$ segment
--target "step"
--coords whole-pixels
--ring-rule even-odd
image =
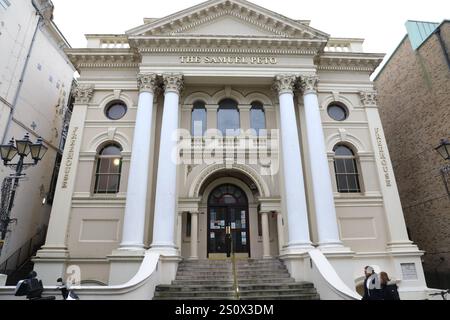
[[[269,296],[250,296],[240,297],[240,300],[320,300],[320,296],[318,294],[314,294],[308,295],[310,294],[300,295],[291,295],[285,294],[287,295]]]
[[[253,285],[275,284],[279,284],[283,283],[284,284],[288,284],[295,283],[295,280],[292,278],[275,278],[271,279],[265,279],[249,280],[245,280],[239,279],[238,282],[239,285],[248,285],[255,284]]]
[[[233,282],[233,278],[232,276],[226,277],[214,277],[206,276],[202,277],[194,276],[177,276],[175,279],[175,281],[181,280],[204,281],[218,280],[223,281],[229,281]]]
[[[233,296],[234,297],[220,297],[210,296],[206,298],[204,297],[156,297],[156,296],[152,299],[155,300],[235,300],[237,299]]]
[[[191,298],[200,297],[204,298],[213,297],[233,297],[235,293],[233,292],[235,291],[219,291],[215,290],[217,291],[207,291],[185,292],[172,292],[156,291],[155,293],[155,297],[165,297],[169,298],[176,297],[193,297]]]
[[[225,285],[160,285],[156,287],[156,291],[161,292],[185,292],[208,291],[233,291],[233,286],[232,284],[229,284]]]
[[[241,291],[248,291],[271,290],[276,289],[280,290],[289,289],[303,289],[308,290],[313,289],[315,290],[313,285],[312,284],[290,283],[273,283],[269,284],[239,284],[238,286]]]
[[[225,271],[223,272],[231,271],[232,269],[232,267],[222,268],[224,267],[191,267],[181,266],[176,270],[181,271],[220,271]]]
[[[258,290],[246,290],[240,291],[240,295],[243,296],[275,296],[286,295],[290,295],[317,294],[316,290],[314,288],[310,288],[308,289],[280,289]]]
[[[205,286],[214,285],[219,285],[217,286],[224,285],[228,285],[233,284],[233,281],[231,280],[195,280],[190,279],[186,280],[176,280],[172,281],[172,285],[188,285],[186,286],[193,285],[207,285]]]

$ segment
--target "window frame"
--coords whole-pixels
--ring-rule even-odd
[[[344,104],[340,102],[334,101],[329,104],[328,105],[326,110],[327,112],[328,117],[334,121],[341,122],[348,120],[348,119],[350,115],[349,108]],[[330,108],[332,107],[337,107],[341,108],[344,112],[345,114],[345,118],[341,120],[336,119],[330,115]]]
[[[93,190],[93,194],[100,195],[115,195],[120,192],[120,188],[122,169],[123,163],[122,148],[119,144],[112,142],[103,145],[99,150],[100,150],[96,155],[95,164],[94,181]],[[103,159],[111,159],[111,161],[118,158],[120,162],[117,174],[110,172],[104,173],[99,173],[100,166]],[[117,148],[121,154],[118,155],[102,155],[103,151],[112,146]],[[99,191],[100,177],[102,177],[107,175],[108,179],[106,184],[106,188]],[[117,186],[115,189],[109,188],[109,176],[117,177]],[[108,170],[111,168],[109,166]]]
[[[128,112],[128,105],[124,101],[119,99],[115,99],[107,103],[105,107],[104,108],[104,114],[106,118],[112,121],[116,121],[120,120],[124,118]],[[119,105],[119,104],[124,106],[125,107],[125,111],[122,116],[116,119],[109,116],[108,113],[109,109],[113,107],[115,105]]]
[[[231,137],[234,136],[238,136],[241,128],[241,120],[240,116],[241,116],[238,103],[236,100],[229,98],[225,98],[220,101],[218,105],[217,114],[217,128],[225,138],[227,136]],[[220,128],[220,111],[223,110],[232,110],[236,111],[237,115],[237,128]],[[228,101],[232,101],[234,105],[235,106],[231,107],[223,106],[223,104]],[[227,135],[227,130],[235,130],[234,135]],[[221,130],[224,129],[226,130]]]
[[[204,136],[207,129],[207,112],[206,105],[207,104],[200,100],[195,102],[194,101],[193,106],[191,112],[191,136],[194,137],[199,137]],[[194,128],[195,128],[194,124],[194,120],[193,116],[194,110],[202,110],[204,113],[204,118],[202,121],[202,134],[200,135],[196,135],[195,132]]]
[[[251,103],[250,114],[250,128],[255,131],[257,136],[263,136],[266,134],[261,134],[261,131],[267,134],[267,119],[264,104],[258,101],[255,101]],[[255,128],[254,123],[253,115],[255,110],[261,110],[263,114],[264,120],[264,127],[262,128]]]
[[[359,194],[363,192],[363,188],[361,176],[361,171],[359,165],[358,157],[353,148],[345,144],[337,144],[333,149],[334,154],[333,159],[333,164],[335,173],[336,185],[337,192],[341,194]],[[341,155],[336,156],[336,151],[339,147],[343,147],[349,150],[352,155],[345,156]],[[353,173],[349,170],[348,170],[345,162],[347,160],[352,160],[354,169]],[[350,189],[349,177],[355,178],[356,185],[356,189]],[[346,188],[340,185],[340,177],[345,177],[346,183]],[[340,172],[339,167],[337,161],[343,161],[344,172]]]

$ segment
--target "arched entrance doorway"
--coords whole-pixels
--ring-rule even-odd
[[[249,212],[248,200],[244,191],[238,187],[232,184],[222,184],[214,189],[210,194],[208,200],[207,237],[207,254],[208,258],[225,258],[230,251],[231,245],[234,252],[240,255],[244,254],[250,256]]]

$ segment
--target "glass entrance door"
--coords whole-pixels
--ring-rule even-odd
[[[208,257],[223,258],[228,257],[232,250],[236,253],[250,255],[250,245],[248,213],[248,208],[247,199],[244,192],[240,189],[232,185],[222,185],[214,190],[209,198],[208,215]]]

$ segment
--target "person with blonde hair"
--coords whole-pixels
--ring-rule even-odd
[[[399,294],[398,292],[398,288],[397,284],[393,281],[391,281],[387,273],[385,272],[380,272],[379,276],[380,278],[381,292],[382,300],[400,300]]]

